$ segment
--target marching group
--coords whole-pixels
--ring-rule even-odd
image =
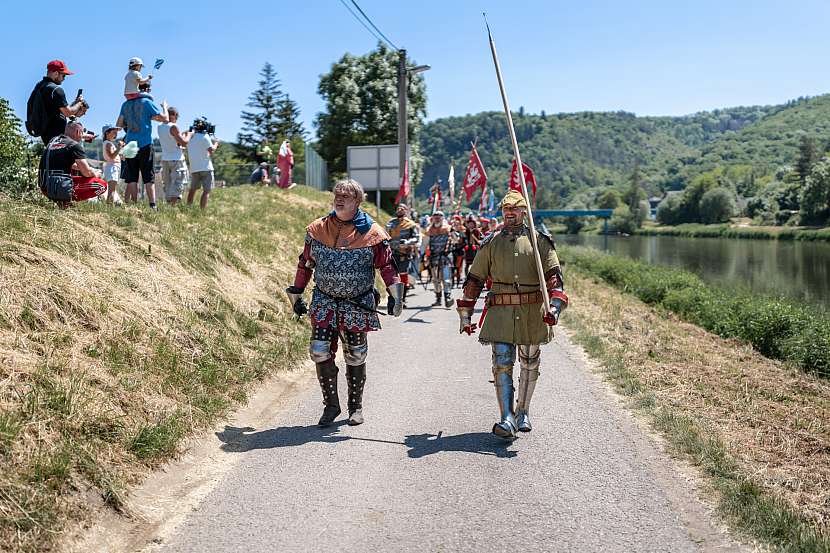
[[[28,102],[26,128],[31,135],[40,137],[45,147],[40,162],[38,183],[44,195],[64,207],[75,201],[81,201],[103,196],[108,203],[121,203],[116,188],[120,179],[126,182],[124,202],[137,202],[140,181],[144,183],[145,195],[151,208],[157,209],[155,183],[155,155],[152,132],[154,121],[159,123],[158,137],[161,148],[161,169],[165,200],[172,205],[179,202],[188,183],[187,203],[191,204],[197,191],[201,189],[200,207],[206,207],[209,195],[214,185],[214,169],[211,157],[220,144],[212,135],[212,126],[203,118],[198,118],[187,131],[178,126],[179,111],[163,102],[156,103],[151,93],[152,75],[142,77],[143,60],[131,57],[124,80],[124,100],[115,124],[103,125],[101,136],[103,145],[103,166],[97,170],[88,161],[82,142],[91,142],[97,135],[86,130],[80,120],[90,109],[80,88],[74,101],[70,104],[61,85],[68,75],[74,74],[62,60],[54,60],[47,63],[47,75],[35,85]],[[184,158],[186,149],[190,163],[189,168]],[[121,139],[118,135],[121,129],[126,133]]]
[[[453,306],[452,289],[460,286],[468,273],[484,237],[491,232],[501,228],[497,218],[489,218],[471,213],[465,216],[457,212],[448,219],[440,209],[420,219],[415,211],[411,213],[407,204],[399,204],[396,209],[396,217],[389,221],[386,229],[390,237],[390,245],[406,291],[415,287],[411,277],[423,283],[423,273],[427,273],[427,280],[432,282],[435,299],[433,306],[443,305],[448,308]]]
[[[553,329],[568,301],[553,238],[539,231],[534,234],[525,221],[529,208],[524,195],[512,189],[502,200],[503,226],[471,216],[454,215],[449,223],[441,211],[433,213],[423,228],[410,217],[407,205],[401,204],[385,230],[359,207],[366,196],[360,184],[348,178],[335,184],[333,211],[309,224],[292,285],[285,291],[296,315],[310,317],[311,326],[309,353],[315,363],[324,406],[318,425],[330,426],[341,412],[338,390],[338,368],[335,361],[338,344],[342,344],[348,397],[348,425],[363,424],[363,391],[367,377],[368,332],[380,330],[377,306],[380,296],[375,289],[375,271],[379,272],[388,292],[386,313],[400,317],[408,288],[414,285],[410,276],[420,279],[423,269],[428,267],[436,295],[434,306],[457,304],[461,334],[473,335],[478,328],[472,317],[478,297],[486,290],[485,312],[478,340],[492,347],[492,371],[500,417],[491,431],[504,439],[515,439],[519,432],[531,432],[530,404],[540,372],[540,346],[553,339]],[[454,303],[451,292],[455,278],[460,283],[462,270],[465,276],[461,297]],[[310,305],[305,303],[304,292],[313,277],[314,282]],[[513,369],[518,356],[520,367],[517,393],[514,386]]]

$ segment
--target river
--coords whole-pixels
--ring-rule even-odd
[[[713,238],[693,238],[654,236],[633,236],[629,237],[590,235],[575,235],[557,235],[556,239],[566,244],[583,245],[655,264],[670,266],[692,271],[708,282],[721,286],[746,290],[769,296],[785,296],[830,309],[830,243],[816,242]]]

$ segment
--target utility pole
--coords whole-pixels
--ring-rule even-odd
[[[430,69],[430,65],[422,65],[406,68],[406,49],[401,49],[397,51],[399,55],[398,68],[398,134],[399,156],[399,182],[402,181],[406,167],[408,144],[408,129],[407,104],[408,82],[409,75],[419,73]],[[411,206],[410,196],[412,195],[412,184],[410,181],[410,194],[406,200],[407,205]],[[412,171],[410,166],[409,170],[410,180],[412,175]]]
[[[407,85],[406,50],[402,49],[398,51],[399,56],[398,67],[398,134],[399,156],[399,182],[401,182],[404,176],[406,161],[408,135],[407,100]],[[409,195],[406,199],[407,205],[411,205]]]

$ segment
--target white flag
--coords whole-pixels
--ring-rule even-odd
[[[454,175],[454,165],[451,163],[450,167],[448,179],[450,206],[454,205],[455,180]]]

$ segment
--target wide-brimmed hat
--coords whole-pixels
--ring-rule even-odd
[[[65,63],[61,60],[53,60],[47,63],[47,72],[58,71],[65,75],[71,75],[75,73],[67,68]]]

